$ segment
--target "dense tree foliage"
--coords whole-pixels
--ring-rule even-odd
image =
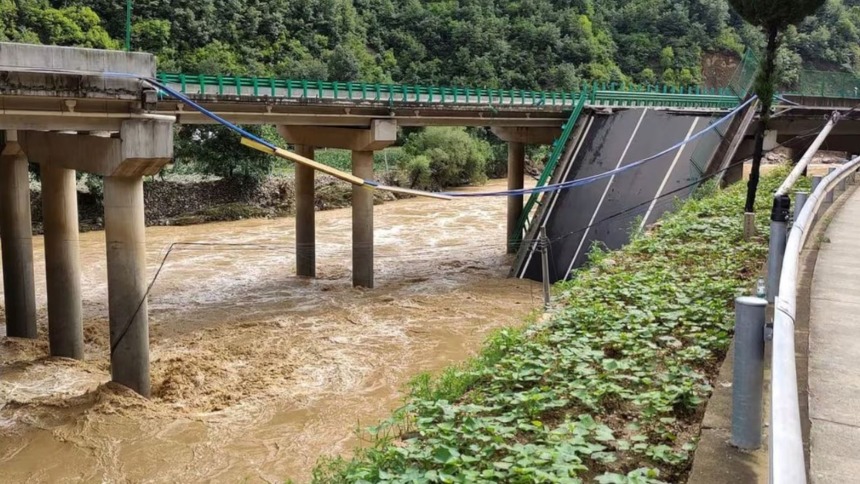
[[[162,69],[198,73],[249,74],[285,77],[502,87],[567,89],[586,81],[610,81],[663,82],[681,84],[702,82],[701,55],[710,52],[740,52],[746,44],[764,48],[765,36],[731,10],[726,0],[301,0],[134,0],[132,48],[158,53]],[[5,39],[116,48],[125,30],[125,2],[114,0],[0,0],[1,37]],[[860,3],[856,0],[828,0],[818,15],[788,29],[779,57],[789,78],[803,61],[821,68],[860,68]]]
[[[225,178],[240,176],[256,179],[263,178],[271,172],[273,157],[256,150],[249,149],[241,144],[239,135],[221,126],[185,125],[178,128],[175,140],[175,162],[186,165],[186,169],[193,171]],[[248,132],[275,142],[278,138],[272,126],[243,126]]]

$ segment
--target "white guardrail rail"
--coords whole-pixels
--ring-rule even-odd
[[[800,213],[796,217],[790,232],[785,250],[780,279],[778,295],[776,296],[772,343],[772,373],[770,443],[769,452],[770,484],[802,484],[807,483],[797,385],[795,338],[796,297],[800,254],[814,225],[815,219],[826,200],[827,194],[836,189],[838,184],[856,172],[860,166],[860,155],[841,166],[821,180],[814,192],[810,194]]]

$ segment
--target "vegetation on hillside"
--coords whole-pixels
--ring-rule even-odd
[[[161,69],[213,74],[240,74],[287,77],[520,88],[569,89],[590,80],[684,83],[701,81],[701,55],[710,51],[740,52],[745,44],[763,48],[765,37],[731,10],[727,0],[468,0],[449,1],[427,0],[207,0],[134,0],[132,48],[158,54]],[[125,37],[125,1],[111,0],[0,0],[0,39],[113,48]],[[808,63],[819,67],[860,69],[860,3],[856,0],[828,0],[819,13],[786,32],[782,60],[796,68],[799,54]]]
[[[391,419],[372,430],[369,446],[359,450],[353,460],[326,460],[316,469],[315,482],[575,482],[624,483],[679,482],[689,468],[704,404],[711,391],[712,378],[729,345],[733,328],[732,301],[735,296],[750,292],[753,278],[766,257],[766,236],[743,241],[741,208],[745,198],[742,184],[717,192],[711,183],[673,214],[666,216],[660,225],[615,253],[592,249],[589,265],[576,271],[572,280],[554,288],[560,305],[543,321],[524,328],[505,329],[490,338],[478,356],[462,366],[449,368],[436,378],[425,374],[415,379],[405,405]],[[761,180],[766,190],[774,190],[788,172],[782,168]],[[759,216],[759,233],[767,234],[767,217]],[[764,214],[770,208],[764,199],[755,208]]]

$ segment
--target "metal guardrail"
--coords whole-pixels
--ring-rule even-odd
[[[839,71],[821,71],[805,70],[800,72],[797,81],[783,94],[788,95],[852,99],[860,99],[860,75],[849,72]]]
[[[781,86],[782,90],[778,94],[782,96],[788,95],[797,96],[854,99],[860,99],[860,73],[841,71],[826,71],[803,69],[798,73],[798,77],[789,85]],[[737,96],[743,97],[752,86],[759,67],[759,60],[753,49],[747,48],[736,72],[729,84],[729,86]]]
[[[808,197],[792,226],[785,249],[778,291],[775,301],[775,310],[772,341],[771,380],[771,411],[769,456],[771,484],[806,484],[806,473],[798,396],[794,332],[799,262],[800,255],[822,205],[838,185],[860,168],[860,157],[857,157],[837,169],[824,178]]]
[[[334,82],[314,80],[296,80],[269,78],[158,73],[157,78],[161,83],[170,85],[186,95],[242,96],[382,102],[395,103],[411,102],[445,104],[466,104],[524,106],[575,106],[583,93],[587,93],[588,104],[604,106],[645,106],[732,109],[740,102],[729,88],[709,89],[696,86],[686,87],[676,87],[661,85],[640,85],[609,83],[585,84],[575,91],[551,91],[484,89],[347,82]]]
[[[732,78],[729,82],[729,89],[740,98],[745,98],[749,93],[752,87],[759,68],[759,62],[755,54],[752,49],[747,48]]]

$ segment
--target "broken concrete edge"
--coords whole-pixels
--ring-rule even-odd
[[[75,71],[88,74],[105,73],[116,73],[129,74],[142,77],[154,77],[156,73],[156,60],[153,54],[138,52],[115,51],[99,49],[0,42],[0,66],[7,70],[50,69],[61,71]]]

